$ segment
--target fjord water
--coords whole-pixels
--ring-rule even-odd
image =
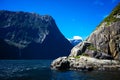
[[[53,60],[0,60],[0,80],[120,80],[120,75],[119,77],[120,72],[118,71],[93,71],[89,72],[83,71],[58,71],[52,70],[50,69],[50,65],[52,61]]]

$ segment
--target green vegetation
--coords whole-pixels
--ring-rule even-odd
[[[82,56],[86,56],[89,57],[89,55],[85,53],[83,53]]]
[[[80,55],[78,56],[73,57],[77,59],[80,58]]]
[[[103,20],[105,21],[103,22],[109,22],[107,23],[111,22],[115,22],[120,20],[120,19],[115,17],[115,15],[120,15],[120,2],[113,10],[111,14]]]
[[[103,20],[97,27],[97,28],[104,22],[108,23],[105,25],[109,26],[111,23],[112,22],[120,21],[120,18],[116,18],[117,15],[120,15],[120,2],[112,11],[110,15]]]
[[[89,55],[85,53],[82,53],[82,55],[76,56],[74,58],[78,59],[82,56],[86,56],[89,57]]]
[[[87,47],[87,49],[96,51],[97,49],[93,46],[95,45],[91,45]]]

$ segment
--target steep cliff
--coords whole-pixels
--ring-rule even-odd
[[[87,71],[96,70],[119,70],[120,64],[120,5],[119,3],[115,9],[114,8],[111,14],[103,20],[101,24],[95,29],[87,39],[87,40],[80,43],[74,47],[73,47],[69,56],[60,57],[56,59],[51,63],[51,67],[52,69],[63,70],[83,70]],[[116,59],[118,60],[113,60]]]
[[[16,12],[6,11],[2,10],[1,12],[0,10],[0,59],[47,59],[53,59],[59,56],[67,55],[69,54],[72,47],[72,46],[69,42],[61,33],[57,27],[57,26],[54,20],[51,16],[47,15],[39,15],[34,13],[20,12]]]
[[[106,53],[107,54],[112,55],[114,59],[119,59],[120,61],[120,4],[118,4],[113,10],[110,15],[103,20],[101,24],[97,27],[95,31],[94,30],[88,38],[87,41],[91,42],[94,46],[94,47],[98,48],[96,49]]]

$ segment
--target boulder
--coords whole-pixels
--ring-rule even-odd
[[[76,70],[85,71],[100,70],[119,70],[118,66],[119,67],[120,66],[120,62],[115,60],[109,60],[101,59],[91,58],[93,57],[80,56],[79,58],[71,57],[60,57],[55,60],[51,63],[51,68],[57,70]],[[111,69],[112,66],[113,69]]]
[[[51,63],[51,67],[52,69],[61,70],[68,70],[70,67],[70,63],[67,58],[68,57],[60,57],[56,59]]]
[[[73,57],[78,56],[85,52],[86,49],[91,43],[87,41],[84,41],[80,43],[74,47],[73,48],[71,51],[70,55],[68,56],[75,56]]]
[[[95,57],[97,55],[97,51],[96,50],[92,50],[86,49],[84,53],[86,55],[90,56],[91,57]]]

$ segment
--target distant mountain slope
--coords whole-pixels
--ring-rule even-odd
[[[72,47],[72,46],[68,40],[63,36],[57,27],[57,26],[54,20],[51,16],[47,15],[44,15],[44,16],[33,13],[21,12],[20,12],[2,11],[4,10],[0,11],[0,46],[0,59],[53,59],[59,56],[69,55],[67,54],[69,54]]]
[[[81,42],[83,41],[80,39],[71,39],[69,40],[72,45],[75,46]]]

